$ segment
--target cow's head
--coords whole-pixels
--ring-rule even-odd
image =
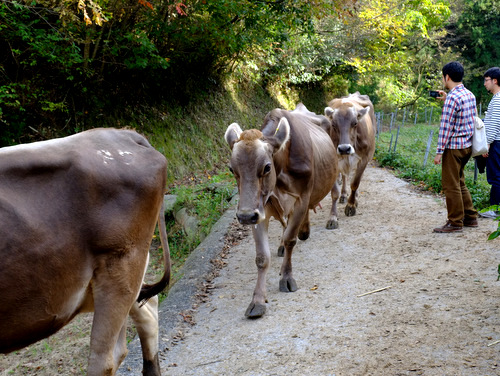
[[[332,140],[337,148],[337,153],[340,155],[352,155],[356,153],[357,128],[358,124],[362,117],[368,113],[369,107],[358,110],[350,102],[344,102],[339,106],[334,108],[328,107],[325,108],[325,116],[330,120],[332,128]]]
[[[236,179],[239,193],[239,202],[237,212],[237,218],[241,224],[257,224],[263,221],[266,217],[264,208],[276,185],[276,174],[273,157],[288,141],[290,133],[290,127],[287,119],[283,117],[279,121],[273,136],[264,136],[261,131],[254,129],[242,131],[239,125],[233,122],[227,129],[225,135],[225,139],[232,151],[229,167]]]

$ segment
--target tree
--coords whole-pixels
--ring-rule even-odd
[[[262,1],[258,0],[197,0],[185,3],[181,0],[0,0],[0,46],[5,53],[0,58],[0,88],[2,133],[0,139],[3,143],[17,142],[29,124],[39,132],[66,123],[68,133],[85,127],[89,114],[95,115],[114,108],[129,108],[138,103],[173,98],[181,103],[186,103],[197,89],[205,88],[227,72],[230,67],[248,57],[279,50],[297,36],[314,34],[313,19],[343,12],[343,6],[356,0],[319,0],[304,2],[289,0]]]

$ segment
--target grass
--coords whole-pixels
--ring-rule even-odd
[[[182,181],[172,184],[167,192],[178,196],[173,213],[183,208],[187,210],[188,214],[198,220],[198,231],[195,235],[186,233],[180,224],[170,215],[167,219],[167,232],[172,265],[172,279],[171,286],[182,277],[181,268],[187,258],[190,254],[210,232],[214,225],[231,205],[231,200],[236,191],[235,177],[226,169],[212,174],[204,172],[185,177]],[[147,282],[152,282],[158,279],[163,271],[162,257],[163,251],[160,246],[159,235],[155,234],[151,249],[151,258],[147,276]],[[160,295],[160,302],[167,296],[168,290]]]
[[[394,151],[397,129],[381,132],[378,137],[375,158],[381,166],[393,168],[397,176],[410,181],[421,188],[436,193],[441,193],[441,165],[434,165],[433,161],[435,154],[439,127],[434,125],[422,124],[408,125],[400,128],[399,135],[397,140],[396,151]],[[477,174],[477,179],[474,179],[474,160],[472,157],[465,169],[466,184],[471,194],[476,209],[480,210],[489,207],[489,195],[490,187],[486,180],[485,174]],[[428,139],[432,130],[433,132],[432,140],[425,167],[424,163]]]

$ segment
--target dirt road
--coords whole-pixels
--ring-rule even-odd
[[[490,219],[480,219],[478,229],[467,228],[461,234],[434,234],[431,229],[445,223],[446,210],[442,199],[419,192],[387,170],[369,166],[362,183],[357,216],[345,217],[340,204],[339,230],[325,230],[331,202],[325,199],[317,213],[312,215],[311,238],[304,242],[298,242],[293,255],[294,275],[299,287],[296,293],[281,293],[278,288],[280,260],[276,255],[281,230],[276,220],[271,222],[272,261],[267,284],[269,302],[266,315],[258,320],[245,319],[244,312],[250,301],[256,280],[255,253],[253,239],[248,229],[234,223],[234,210],[226,213],[211,234],[186,261],[183,278],[175,284],[160,309],[160,344],[163,375],[230,376],[310,375],[333,376],[389,376],[404,375],[489,376],[500,375],[500,336],[500,282],[496,282],[500,251],[500,240],[487,242],[487,236],[498,224]],[[79,322],[88,329],[92,315],[77,317],[75,322],[48,340],[7,356],[0,356],[0,375],[85,375],[89,345],[88,330],[79,330]],[[142,360],[138,340],[130,344],[130,352],[118,375],[141,375]],[[387,289],[367,295],[361,295],[382,288]]]
[[[293,255],[294,275],[299,287],[296,293],[281,293],[278,289],[280,259],[275,255],[281,231],[277,221],[271,221],[270,241],[273,251],[271,269],[268,276],[268,308],[265,316],[256,320],[245,319],[244,312],[251,298],[256,279],[254,240],[249,232],[234,224],[231,230],[233,245],[214,263],[221,269],[212,274],[191,310],[182,311],[184,319],[173,332],[162,334],[162,361],[164,375],[325,375],[346,376],[369,375],[500,375],[500,344],[494,344],[500,337],[500,284],[497,280],[497,266],[500,261],[499,241],[487,241],[487,236],[498,224],[490,219],[480,219],[478,229],[465,228],[461,234],[433,234],[432,229],[446,222],[446,210],[442,199],[419,192],[387,170],[370,166],[361,185],[358,214],[352,217],[339,216],[339,230],[325,230],[330,206],[329,197],[322,202],[322,209],[312,215],[311,238],[304,242],[298,242]],[[124,374],[138,374],[131,363],[122,367]],[[360,295],[382,288],[387,289],[366,295]]]

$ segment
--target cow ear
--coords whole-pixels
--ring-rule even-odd
[[[333,120],[334,117],[339,110],[337,109],[333,109],[330,107],[326,107],[324,111],[326,117]]]
[[[224,137],[226,141],[231,149],[232,150],[235,143],[236,142],[238,141],[242,131],[240,127],[237,123],[231,123],[233,124],[229,125],[225,133]]]
[[[369,109],[369,107],[364,107],[362,110],[358,111],[357,117],[358,121],[365,115],[368,113]]]
[[[288,120],[284,117],[282,117],[279,122],[276,128],[274,135],[271,137],[269,139],[275,148],[276,150],[281,148],[285,145],[288,140],[290,136],[290,126]]]

